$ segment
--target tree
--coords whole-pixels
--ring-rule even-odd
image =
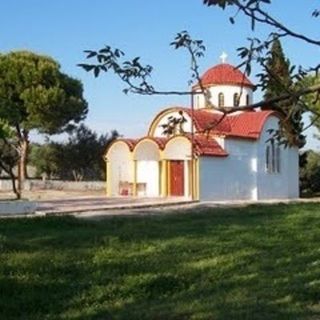
[[[58,174],[59,169],[59,165],[61,162],[61,157],[63,153],[59,143],[53,142],[47,140],[43,145],[37,144],[31,144],[29,160],[31,165],[35,167],[36,171],[36,176],[40,176],[44,175],[48,178],[51,179]]]
[[[84,180],[101,180],[105,178],[105,164],[103,157],[106,147],[115,139],[120,135],[114,130],[109,134],[99,135],[83,124],[82,124],[70,134],[67,143],[59,143],[47,141],[45,144],[33,146],[31,150],[30,160],[32,165],[36,167],[38,175],[46,174],[48,178],[57,177],[62,179],[79,181]]]
[[[14,129],[18,143],[19,157],[19,166],[22,180],[26,178],[26,168],[30,131],[34,129],[41,133],[53,134],[62,132],[71,128],[77,123],[84,119],[88,110],[87,103],[83,97],[83,88],[81,82],[61,72],[59,64],[51,58],[26,51],[18,51],[0,55],[0,118],[4,119]]]
[[[105,165],[103,157],[107,145],[119,136],[116,130],[112,131],[110,135],[107,134],[98,136],[97,133],[82,124],[70,135],[67,143],[63,145],[63,154],[61,158],[63,161],[63,166],[60,166],[64,173],[62,174],[67,177],[72,178],[76,181],[87,180],[103,179],[105,171]]]
[[[310,110],[309,106],[304,103],[302,97],[311,93],[320,92],[320,84],[306,87],[296,86],[289,87],[286,83],[278,84],[286,88],[286,92],[269,99],[265,99],[245,107],[236,107],[226,106],[220,109],[210,103],[210,93],[202,85],[198,70],[198,58],[204,55],[205,47],[202,40],[193,40],[187,31],[179,32],[171,45],[176,49],[185,49],[191,57],[191,80],[196,81],[200,88],[199,92],[168,90],[157,90],[150,82],[153,66],[142,64],[140,57],[125,59],[124,51],[106,46],[98,50],[86,50],[87,58],[97,60],[90,64],[86,63],[78,64],[88,72],[93,72],[96,77],[102,72],[114,72],[126,86],[123,92],[150,95],[162,94],[189,95],[201,94],[205,96],[207,104],[223,113],[221,117],[221,122],[226,114],[242,110],[249,110],[266,107],[279,111],[283,116],[280,129],[272,133],[281,144],[302,146],[305,141],[302,133],[304,129],[301,114],[309,110],[320,117],[320,113]],[[312,38],[292,30],[276,19],[266,9],[272,0],[202,0],[206,6],[217,6],[223,9],[235,7],[235,13],[229,18],[232,24],[236,23],[236,17],[242,13],[251,20],[251,27],[254,31],[257,23],[266,24],[271,30],[266,39],[250,38],[247,46],[238,48],[238,52],[242,61],[238,67],[243,67],[246,74],[250,75],[253,63],[259,64],[263,71],[269,72],[266,67],[270,52],[272,43],[277,39],[288,37],[320,47],[320,40]],[[290,70],[291,82],[299,81],[310,72],[316,72],[320,70],[320,64],[307,69],[300,67],[296,69],[294,65]],[[261,72],[258,87],[265,89],[267,85],[267,80],[264,72]],[[283,103],[290,107],[287,115],[279,106]],[[315,9],[311,15],[315,18],[320,17],[320,10]],[[208,130],[212,130],[219,122],[212,125]]]
[[[13,171],[18,162],[19,158],[19,154],[17,150],[17,146],[16,142],[14,138],[10,138],[7,134],[3,135],[0,139],[0,174],[3,170],[10,178],[12,183],[12,189],[18,199],[22,198],[21,197],[21,193],[19,188],[17,188],[16,183],[16,177]]]
[[[290,63],[288,59],[286,59],[279,39],[275,38],[272,43],[271,49],[267,57],[265,68],[265,77],[266,85],[264,93],[264,99],[267,100],[277,97],[288,92],[292,85],[292,80],[290,76]],[[284,113],[288,113],[287,107],[289,107],[285,101],[278,102],[278,107],[284,109]]]
[[[286,58],[283,51],[279,37],[275,37],[272,43],[270,51],[266,54],[266,61],[262,65],[264,69],[264,74],[261,74],[261,81],[265,83],[264,88],[264,100],[269,101],[282,95],[292,92],[294,84],[290,74],[290,64],[289,59]],[[298,137],[299,147],[303,147],[305,144],[305,137],[302,133],[303,130],[302,115],[305,111],[305,108],[300,108],[295,112],[294,117],[291,114],[292,102],[289,98],[288,100],[279,101],[273,108],[281,112],[285,117],[289,117],[290,121],[290,126],[294,135]],[[268,107],[262,107],[262,109],[268,109]]]
[[[304,103],[307,105],[310,110],[312,110],[310,118],[311,120],[310,127],[311,125],[315,126],[320,132],[320,104],[319,93],[310,93],[312,94],[305,95],[303,98]],[[302,81],[302,86],[308,87],[318,85],[320,84],[320,76],[309,75],[305,77],[304,77]],[[319,138],[319,135],[316,136]]]
[[[302,193],[311,194],[320,192],[320,154],[312,150],[308,150],[301,154],[300,157],[303,161],[300,161],[300,188]]]

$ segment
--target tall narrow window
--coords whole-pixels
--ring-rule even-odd
[[[221,91],[218,95],[218,106],[220,107],[224,107],[224,95]]]
[[[266,148],[265,158],[266,164],[266,172],[271,173],[271,164],[270,153],[271,155],[270,150],[270,145],[267,145]]]
[[[250,103],[250,98],[248,93],[246,96],[246,105],[249,105]]]
[[[274,141],[271,141],[266,147],[265,157],[266,165],[266,172],[271,173],[280,173],[281,167],[281,151],[280,147],[275,145]]]
[[[276,164],[275,171],[276,173],[280,173],[281,167],[281,163],[280,159],[281,161],[280,154],[280,148],[281,147],[277,146],[275,152],[276,150],[275,154],[276,158]]]
[[[234,93],[233,98],[233,102],[234,106],[239,106],[239,99],[240,101],[239,94],[238,93]]]

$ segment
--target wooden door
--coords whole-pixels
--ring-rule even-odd
[[[170,195],[173,196],[184,196],[184,161],[173,160],[175,161],[170,161]]]

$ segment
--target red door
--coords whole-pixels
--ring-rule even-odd
[[[170,161],[170,195],[173,196],[184,196],[184,161],[178,161],[174,160],[176,161]]]

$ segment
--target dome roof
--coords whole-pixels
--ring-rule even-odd
[[[227,85],[240,85],[250,87],[255,86],[251,82],[246,76],[245,74],[235,67],[229,64],[225,63],[221,63],[209,69],[201,76],[202,84],[205,86],[214,84]]]

